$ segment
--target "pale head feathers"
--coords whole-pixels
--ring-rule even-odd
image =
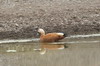
[[[39,28],[38,31],[39,33],[44,34],[45,34],[45,31],[43,29]]]

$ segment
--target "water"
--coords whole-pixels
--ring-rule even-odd
[[[32,65],[39,66],[57,66],[61,65],[66,66],[100,66],[100,62],[99,64],[100,58],[100,35],[98,34],[94,34],[90,35],[80,35],[67,37],[64,39],[58,42],[48,43],[41,43],[40,44],[39,39],[30,39],[8,40],[1,40],[0,43],[0,66],[34,66]],[[65,46],[68,48],[63,48]]]
[[[90,37],[92,36],[88,36],[86,35],[81,37],[81,35],[79,36],[80,35],[76,36],[67,37],[64,39],[58,42],[46,43],[41,43],[40,44],[39,39],[25,39],[21,40],[23,39],[19,40],[1,40],[0,43],[1,43],[0,46],[0,53],[4,53],[17,52],[31,52],[38,51],[44,48],[48,49],[49,47],[49,50],[53,49],[58,50],[60,47],[61,45],[61,47],[66,45],[68,47],[73,46],[77,46],[77,47],[81,46],[84,47],[82,46],[89,48],[89,47],[93,47],[94,46],[95,47],[96,46],[100,47],[98,46],[100,43],[100,37],[98,36],[94,36]],[[43,46],[45,47],[42,47]]]
[[[11,40],[0,40],[0,53],[11,53],[26,52],[38,52],[36,51],[40,52],[41,55],[41,50],[43,52],[44,51],[45,52],[44,55],[48,49],[49,50],[55,50],[64,49],[64,46],[67,46],[65,47],[70,48],[72,45],[73,47],[71,48],[76,47],[79,47],[77,48],[82,47],[89,48],[93,47],[91,48],[95,47],[93,48],[98,47],[99,47],[100,41],[100,34],[93,34],[89,35],[76,35],[68,37],[67,37],[64,39],[58,42],[46,43],[41,43],[39,42],[39,38],[32,39],[34,38],[30,39],[25,39]]]

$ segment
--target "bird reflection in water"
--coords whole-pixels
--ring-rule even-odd
[[[39,51],[41,55],[45,54],[47,50],[61,50],[67,48],[67,46],[63,44],[54,44],[46,43],[41,43],[40,48],[41,49],[34,49]]]

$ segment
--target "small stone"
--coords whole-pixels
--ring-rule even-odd
[[[15,26],[19,26],[16,22]]]

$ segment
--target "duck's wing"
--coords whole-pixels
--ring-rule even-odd
[[[58,41],[64,38],[64,34],[62,33],[49,33],[45,35],[41,37],[40,36],[40,40],[44,42],[53,42]]]

